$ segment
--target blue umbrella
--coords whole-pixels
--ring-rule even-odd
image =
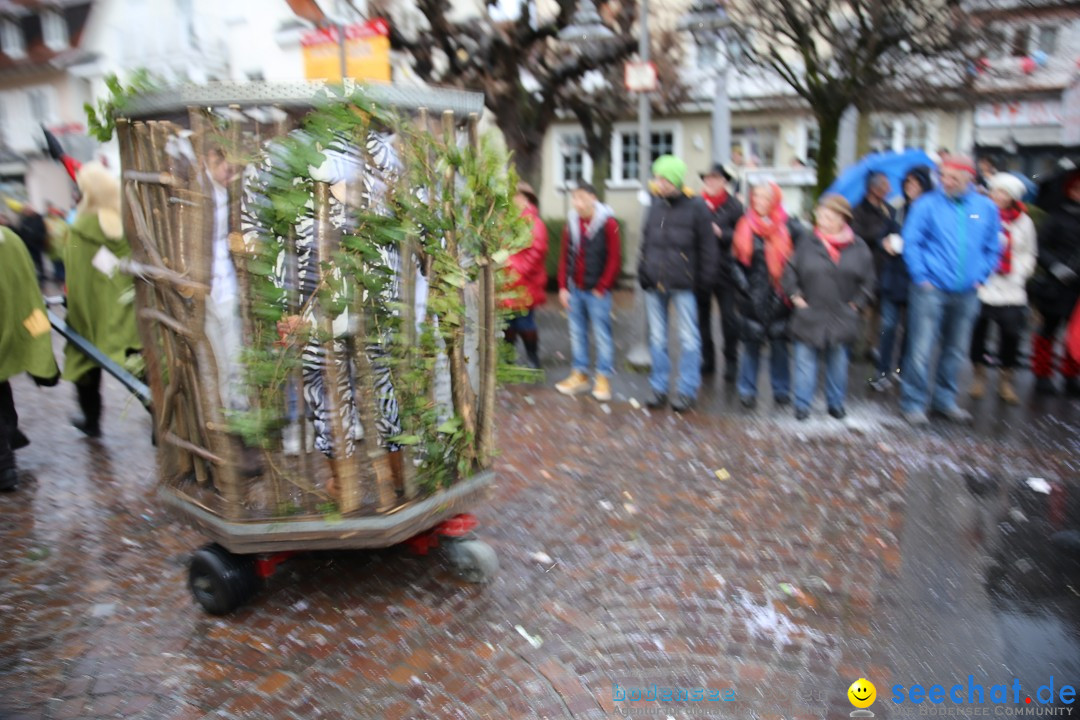
[[[831,186],[827,189],[827,193],[837,193],[843,196],[854,206],[861,202],[865,195],[867,178],[874,172],[883,173],[890,179],[891,189],[889,200],[901,195],[903,177],[916,166],[925,165],[931,168],[937,167],[935,162],[924,150],[908,150],[900,153],[892,152],[873,153],[864,157],[857,163],[840,174]]]
[[[1023,202],[1030,203],[1036,199],[1038,192],[1038,186],[1035,182],[1025,175],[1016,171],[1009,171],[1009,173],[1022,181],[1026,190]]]

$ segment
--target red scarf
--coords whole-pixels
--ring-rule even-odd
[[[739,221],[734,234],[732,250],[736,259],[746,267],[752,263],[755,236],[761,237],[764,243],[766,262],[773,285],[777,290],[781,292],[781,280],[785,265],[793,249],[792,242],[787,226],[788,217],[782,206],[782,193],[778,185],[770,183],[772,191],[772,204],[766,217],[759,215],[751,206]]]
[[[711,211],[716,212],[718,208],[725,204],[729,196],[727,191],[723,190],[720,195],[711,195],[707,193],[703,193],[703,198]]]
[[[854,239],[854,234],[850,226],[845,225],[843,229],[838,233],[834,235],[829,235],[825,233],[819,228],[815,228],[815,236],[821,240],[831,259],[836,264],[838,264],[842,250],[853,243]]]
[[[1009,208],[999,210],[1005,243],[997,270],[997,274],[1008,275],[1011,273],[1012,252],[1012,245],[1011,224],[1017,220],[1022,213],[1026,212],[1026,208],[1024,204],[1018,201]]]

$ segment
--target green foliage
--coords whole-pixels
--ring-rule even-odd
[[[281,260],[293,251],[291,236],[313,213],[316,184],[310,170],[324,164],[326,151],[364,146],[372,130],[390,129],[404,169],[398,178],[388,178],[389,188],[378,207],[349,207],[350,229],[332,258],[323,258],[325,275],[313,298],[322,316],[332,317],[349,308],[351,318],[362,310],[366,325],[351,342],[379,346],[386,354],[378,360],[389,368],[403,426],[402,433],[391,440],[407,447],[420,461],[416,480],[428,492],[474,472],[479,461],[476,436],[455,408],[435,403],[436,367],[445,367],[445,354],[466,323],[465,293],[478,282],[482,266],[502,261],[531,242],[530,229],[511,201],[517,181],[506,158],[486,136],[477,150],[416,128],[414,124],[372,103],[360,92],[345,96],[333,90],[322,105],[307,116],[300,130],[276,139],[263,157],[259,191],[269,200],[252,208],[259,230],[249,241],[247,268],[251,278],[253,338],[245,353],[248,383],[257,397],[252,410],[229,414],[230,427],[254,446],[271,447],[283,422],[285,388],[301,366],[301,355],[308,341],[333,342],[323,326],[299,323],[301,329],[279,334],[279,322],[310,317],[312,308],[299,307],[299,299],[282,285]],[[397,273],[385,260],[388,249],[401,250],[406,240],[412,243],[420,264],[428,273],[426,316],[419,318],[412,342],[401,325],[403,306],[388,293]],[[500,362],[498,378],[515,376],[509,363]],[[500,310],[498,337],[504,321]],[[444,181],[453,172],[454,183]]]
[[[108,98],[98,100],[96,108],[90,103],[83,103],[87,117],[89,134],[102,143],[112,139],[115,129],[115,119],[135,96],[154,91],[160,87],[160,81],[144,67],[133,71],[127,85],[122,84],[116,74],[108,74],[104,80],[109,91]]]

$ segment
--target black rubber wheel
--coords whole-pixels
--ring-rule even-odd
[[[215,543],[206,545],[194,553],[189,566],[189,587],[195,600],[209,613],[215,615],[226,615],[245,603],[258,591],[259,582],[251,556],[236,555]]]
[[[449,559],[455,571],[462,579],[472,583],[482,583],[490,581],[498,570],[499,566],[498,560],[494,550],[487,543],[477,540],[460,540],[449,543],[448,550]]]

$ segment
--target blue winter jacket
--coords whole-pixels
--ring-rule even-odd
[[[902,252],[913,284],[931,283],[934,287],[947,292],[967,292],[985,281],[998,266],[1002,247],[999,235],[1001,228],[998,208],[990,199],[970,187],[964,195],[954,200],[938,189],[925,194],[914,203],[902,229],[904,244]]]

